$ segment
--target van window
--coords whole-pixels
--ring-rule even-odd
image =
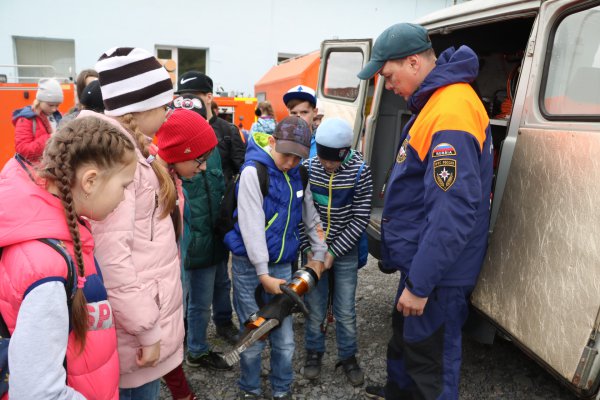
[[[326,70],[324,76],[322,94],[327,97],[354,102],[358,96],[359,91],[360,81],[356,74],[362,69],[363,61],[363,55],[360,49],[356,48],[355,49],[333,50],[328,53],[326,57]]]
[[[548,119],[571,120],[583,119],[587,120],[591,119],[596,120],[600,118],[600,36],[598,32],[600,25],[600,6],[572,13],[560,20],[550,38],[544,74],[547,78],[543,80],[541,110]]]

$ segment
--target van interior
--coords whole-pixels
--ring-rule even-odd
[[[478,78],[472,85],[479,95],[490,117],[495,154],[494,169],[498,167],[499,157],[503,142],[507,133],[507,124],[512,111],[512,102],[517,84],[521,62],[534,21],[534,14],[519,18],[500,21],[473,26],[444,28],[440,31],[431,31],[430,35],[436,55],[452,46],[456,48],[466,45],[472,48],[479,56],[480,69]],[[381,97],[370,159],[373,177],[374,189],[371,221],[369,229],[370,233],[379,233],[384,199],[385,183],[394,164],[399,145],[402,130],[410,118],[411,114],[404,99],[385,89]],[[373,255],[379,255],[379,246],[375,244],[369,248]]]

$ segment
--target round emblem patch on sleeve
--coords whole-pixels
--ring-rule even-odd
[[[443,190],[446,191],[454,184],[456,180],[457,168],[457,164],[456,160],[452,159],[438,159],[433,162],[433,171],[435,183]]]

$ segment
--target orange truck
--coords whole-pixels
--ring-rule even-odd
[[[15,154],[14,127],[12,123],[12,114],[14,110],[27,106],[32,104],[36,96],[37,88],[37,83],[0,83],[0,169]],[[59,110],[63,115],[69,111],[73,106],[75,102],[75,91],[74,84],[70,83],[66,84],[61,84],[65,98],[59,108]]]
[[[241,128],[249,131],[256,118],[255,113],[257,102],[257,98],[235,97],[213,97],[213,102],[217,102],[219,109],[219,116],[238,127],[242,124]]]
[[[272,105],[275,112],[275,118],[278,121],[288,116],[288,111],[283,102],[283,95],[291,88],[297,85],[304,85],[316,90],[317,86],[320,63],[320,52],[316,51],[287,60],[271,68],[255,85],[255,95],[259,101],[269,101]]]

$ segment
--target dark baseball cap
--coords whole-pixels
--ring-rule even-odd
[[[198,71],[188,71],[182,75],[179,79],[176,94],[188,93],[192,92],[211,93],[213,92],[213,82],[211,78],[204,74]]]
[[[304,159],[308,158],[310,149],[312,135],[308,124],[302,119],[296,116],[290,116],[285,118],[277,124],[273,136],[277,139],[275,149],[278,153],[289,154],[294,154]]]
[[[390,60],[401,59],[408,56],[422,52],[432,47],[431,41],[425,28],[419,25],[410,23],[398,23],[386,29],[376,40],[373,46],[371,59],[359,73],[357,76],[364,80],[372,78],[382,68],[386,61]]]

